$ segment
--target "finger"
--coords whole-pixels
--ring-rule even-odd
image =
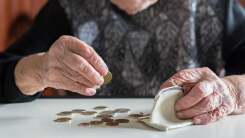
[[[194,124],[200,125],[209,124],[209,123],[214,122],[224,117],[225,116],[229,115],[231,112],[231,111],[227,105],[221,105],[221,106],[215,109],[215,110],[208,113],[197,116],[193,118],[193,119]]]
[[[96,92],[96,90],[92,88],[88,88],[84,85],[77,82],[75,82],[72,80],[66,77],[61,73],[56,81],[55,81],[51,84],[52,86],[53,87],[57,89],[61,89],[68,90],[72,92],[78,93],[86,96],[93,96]]]
[[[210,95],[202,100],[202,101],[198,103],[192,107],[188,109],[183,111],[177,112],[177,116],[182,119],[187,119],[192,118],[199,115],[212,111],[218,107],[222,104],[222,99],[221,95],[220,95],[216,93],[215,93],[211,95]]]
[[[63,62],[68,66],[74,70],[76,71],[87,79],[94,85],[99,85],[99,86],[103,84],[104,80],[102,76],[87,62],[84,58],[74,53],[68,53],[66,58],[65,58]]]
[[[205,69],[202,68],[197,68],[193,69],[188,69],[182,70],[177,73],[174,75],[161,85],[161,89],[174,86],[181,86],[181,87],[185,84],[196,83],[201,79],[203,70]]]
[[[97,86],[92,83],[82,75],[78,73],[79,72],[73,70],[68,66],[64,63],[63,62],[62,70],[65,70],[63,71],[63,75],[64,75],[72,80],[76,82],[78,82],[86,86],[87,87],[92,88],[96,88],[99,86]]]
[[[194,82],[196,83],[187,83],[183,84],[183,95],[185,95],[191,91],[191,89],[198,83]]]
[[[193,106],[209,95],[213,93],[213,87],[211,83],[212,82],[203,81],[199,83],[191,90],[191,91],[181,98],[176,102],[175,107],[176,111],[186,110],[187,109]]]
[[[95,51],[92,47],[88,45],[84,42],[74,37],[68,36],[67,36],[63,38],[66,43],[67,43],[69,50],[83,57],[103,76],[105,76],[108,72],[108,68],[104,61],[102,59]]]

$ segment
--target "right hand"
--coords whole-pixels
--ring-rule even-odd
[[[43,65],[37,70],[41,80],[39,83],[41,83],[42,88],[50,87],[58,89],[62,89],[67,90],[78,93],[83,95],[90,96],[94,95],[96,93],[96,89],[102,85],[104,81],[103,77],[108,73],[108,68],[105,63],[100,56],[96,53],[94,49],[78,39],[74,37],[70,36],[62,36],[50,47],[49,51],[43,54],[42,57]],[[27,94],[32,92],[23,90],[22,92]],[[18,66],[22,66],[20,64],[16,67],[18,70]]]

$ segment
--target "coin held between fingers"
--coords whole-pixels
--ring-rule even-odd
[[[105,77],[104,75],[104,85],[109,84],[111,82],[112,78],[112,73],[109,71]]]

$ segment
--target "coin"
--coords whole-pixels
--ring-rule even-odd
[[[103,110],[109,108],[105,106],[97,106],[92,109],[97,110]]]
[[[131,121],[127,119],[116,119],[115,122],[122,123],[129,123]]]
[[[61,112],[55,115],[62,116],[68,116],[72,115],[72,112],[70,111],[65,111]]]
[[[127,115],[130,117],[136,118],[143,117],[143,114],[139,114],[141,113],[137,114],[133,114]]]
[[[113,110],[117,113],[127,113],[131,110],[127,108],[120,108]]]
[[[86,111],[83,109],[75,109],[71,111],[72,113],[81,114],[79,113]]]
[[[109,118],[114,117],[112,115],[108,114],[100,114],[95,117],[97,118]]]
[[[53,121],[56,122],[63,123],[66,122],[70,122],[71,120],[71,118],[65,117],[61,117],[63,118],[58,118]]]
[[[150,119],[150,116],[141,116],[143,117],[139,117],[136,119],[141,120]]]
[[[90,123],[81,123],[77,125],[80,126],[84,126],[82,127],[89,126],[90,126]]]
[[[93,115],[97,113],[96,111],[85,111],[80,113],[82,114],[80,115]]]
[[[107,122],[106,125],[109,126],[118,126],[120,124],[117,122]]]
[[[103,111],[98,114],[103,114],[114,115],[116,112],[113,110],[109,110],[107,111]]]
[[[98,125],[103,124],[103,121],[92,121],[88,124],[93,125]]]
[[[111,118],[102,118],[101,121],[106,122],[112,122],[115,121]]]
[[[112,73],[110,72],[109,71],[105,77],[104,75],[104,85],[109,84],[111,82],[112,78]]]

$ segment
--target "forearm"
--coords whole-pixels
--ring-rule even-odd
[[[245,75],[231,75],[233,76],[228,76],[224,78],[227,81],[232,84],[230,88],[233,92],[234,91],[237,103],[235,111],[234,110],[233,114],[240,114],[245,113]]]
[[[33,95],[40,91],[41,91],[45,88],[42,77],[45,71],[44,66],[45,61],[44,56],[46,54],[42,53],[38,53],[40,54],[36,54],[25,57],[20,60],[17,64],[15,68],[14,75],[15,73],[15,81],[17,86],[23,94],[28,95]]]

